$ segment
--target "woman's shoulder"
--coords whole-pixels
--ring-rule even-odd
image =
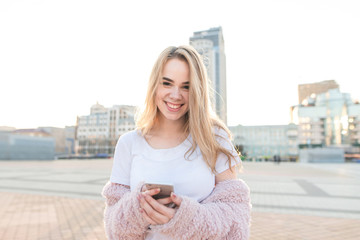
[[[232,135],[230,131],[221,127],[215,126],[214,128],[216,141],[223,147],[225,148],[232,153],[233,153],[234,156],[237,156],[237,154],[234,148],[232,141]]]
[[[119,137],[119,142],[125,143],[127,144],[131,144],[140,140],[142,136],[140,130],[136,129],[129,131]]]
[[[213,126],[213,131],[217,140],[221,140],[222,139],[227,140],[231,140],[231,133],[227,130],[223,128],[220,126]]]

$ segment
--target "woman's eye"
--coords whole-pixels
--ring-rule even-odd
[[[163,82],[162,84],[165,86],[169,86],[172,85],[168,82]]]
[[[183,88],[187,90],[189,90],[189,86],[184,86]]]

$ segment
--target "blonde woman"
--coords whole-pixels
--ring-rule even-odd
[[[106,200],[104,219],[106,232],[108,239],[213,239],[248,239],[251,207],[248,187],[243,181],[237,179],[235,168],[241,161],[230,140],[230,134],[227,127],[212,113],[206,69],[197,51],[191,46],[167,47],[159,56],[153,68],[149,82],[144,110],[137,120],[137,129],[121,136],[118,141],[115,151],[113,167],[110,180],[105,186],[102,193]],[[160,189],[145,189],[144,183],[168,183],[174,186],[174,192],[168,197],[155,200],[154,196],[159,193]],[[172,203],[176,208],[167,206]]]

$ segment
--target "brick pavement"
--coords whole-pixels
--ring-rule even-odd
[[[245,169],[240,175],[251,186],[253,205],[251,235],[251,240],[269,239],[280,240],[285,239],[304,240],[320,239],[343,240],[360,239],[358,231],[360,224],[359,165],[317,165],[283,164],[277,166],[270,163],[244,163]],[[111,161],[57,161],[53,162],[0,162],[0,240],[77,239],[105,239],[102,218],[104,203],[99,194],[102,187],[107,180],[111,165]]]
[[[79,199],[75,198],[16,193],[0,193],[0,213],[1,217],[0,224],[0,239],[5,240],[51,240],[70,239],[74,240],[81,239],[87,239],[91,240],[102,239],[106,239],[102,222],[102,217],[104,206],[104,202],[99,200]]]
[[[0,212],[1,216],[0,225],[0,239],[5,240],[97,240],[106,240],[103,225],[102,218],[104,202],[99,200],[80,199],[65,197],[37,195],[33,194],[7,193],[0,193]],[[359,232],[360,220],[356,219],[333,218],[290,214],[267,213],[261,212],[252,212],[251,240],[283,240],[287,239],[296,240],[326,240],[330,239],[334,240],[359,239]]]

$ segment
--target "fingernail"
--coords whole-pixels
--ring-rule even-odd
[[[176,198],[178,196],[176,194],[172,192],[171,195]]]

